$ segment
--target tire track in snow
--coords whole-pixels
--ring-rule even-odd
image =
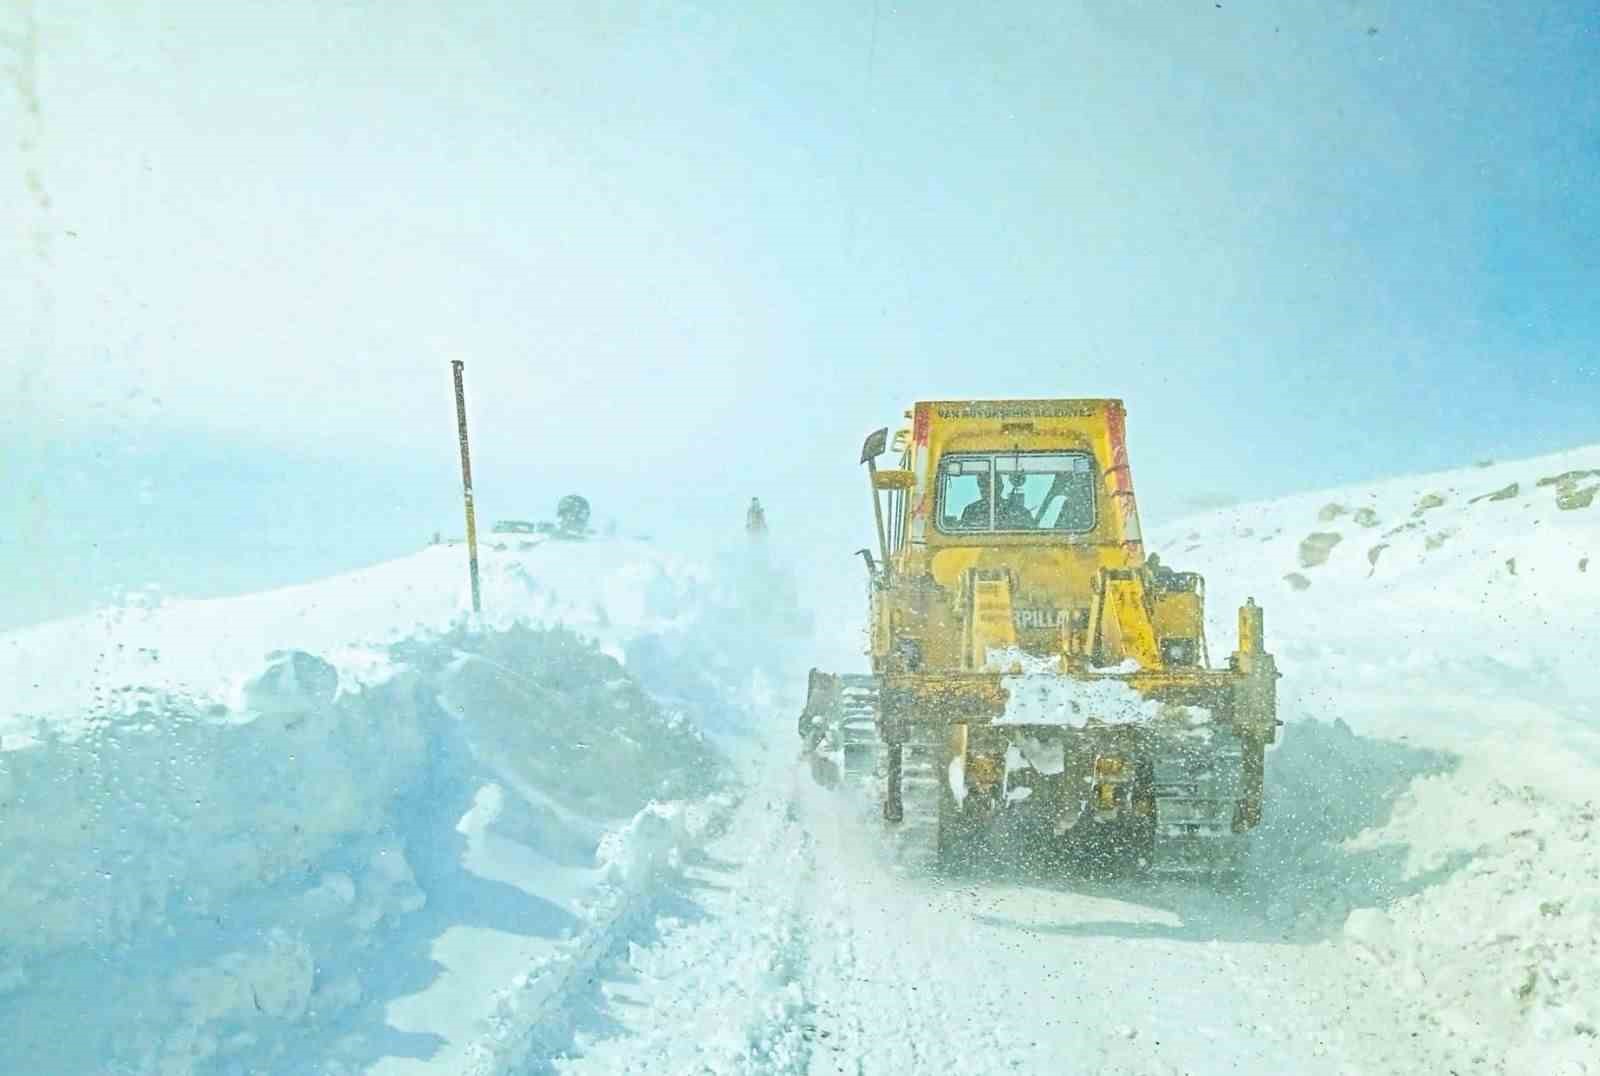
[[[874,1076],[915,1071],[1101,1073],[1135,1076],[1371,1072],[1339,1065],[1329,1015],[1303,987],[1309,961],[1305,948],[1207,939],[1204,923],[1187,923],[1151,891],[1134,886],[1126,898],[1088,886],[1081,891],[993,879],[944,881],[900,874],[885,865],[889,852],[872,822],[845,798],[819,791],[800,794],[804,818],[816,841],[810,993],[817,1000],[822,1048],[813,1056],[811,1076],[838,1073]],[[1216,916],[1230,914],[1226,901],[1184,891],[1176,907]]]
[[[792,765],[755,782],[705,863],[689,869],[692,910],[658,924],[659,940],[605,966],[604,1009],[613,1026],[586,1029],[574,1040],[579,1054],[534,1070],[584,1076],[602,1073],[700,1073],[748,1076],[884,1076],[912,1072],[1115,1074],[1122,1076],[1333,1074],[1387,1071],[1383,1066],[1340,1064],[1347,1047],[1333,999],[1307,987],[1324,949],[1241,940],[1243,919],[1210,931],[1214,920],[1245,915],[1213,894],[1086,886],[1076,890],[987,879],[948,883],[892,870],[879,831],[847,797],[816,788]]]
[[[541,1056],[551,1051],[551,1044],[569,1042],[581,1017],[586,990],[601,978],[605,968],[653,930],[664,887],[670,886],[671,866],[653,863],[640,876],[612,889],[589,913],[590,925],[561,951],[499,993],[494,1015],[486,1020],[481,1037],[469,1045],[461,1076],[500,1076],[548,1070]],[[695,828],[700,838],[719,832],[738,807],[737,802],[714,796],[690,808],[709,812]]]
[[[716,1073],[720,1076],[805,1076],[817,1040],[813,1003],[804,985],[812,943],[803,897],[810,891],[815,862],[812,839],[800,824],[790,794],[794,779],[791,766],[754,779],[725,836],[707,846],[706,854],[684,871],[686,903],[680,914],[658,921],[659,941],[651,946],[634,946],[601,969],[603,1009],[612,1026],[575,1035],[576,1056],[555,1058],[531,1071],[570,1074]]]
[[[893,851],[869,817],[848,800],[807,789],[799,797],[808,822],[824,847],[814,884],[812,974],[809,990],[819,1001],[819,1046],[807,1075],[968,1071],[1014,1055],[1004,1037],[1007,1000],[992,978],[977,974],[952,985],[948,965],[952,946],[962,945],[957,919],[939,914],[940,892],[929,879],[909,876],[886,867]]]

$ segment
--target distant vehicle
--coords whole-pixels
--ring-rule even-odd
[[[567,494],[556,503],[556,521],[533,521],[513,519],[496,520],[489,531],[493,537],[487,544],[489,548],[501,551],[510,549],[525,550],[533,548],[549,537],[561,540],[584,540],[596,533],[589,525],[591,512],[589,502],[579,494]]]
[[[508,519],[496,521],[491,528],[491,535],[504,536],[492,540],[488,544],[490,548],[499,551],[513,549],[524,550],[532,548],[539,543],[527,537],[549,533],[550,528],[549,524],[540,524],[529,521]]]

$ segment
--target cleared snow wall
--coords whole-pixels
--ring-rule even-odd
[[[384,1041],[384,1003],[423,984],[437,969],[406,925],[426,915],[438,875],[455,868],[456,823],[487,780],[522,794],[516,819],[523,839],[553,863],[595,865],[600,838],[653,800],[702,793],[718,780],[721,764],[688,719],[662,710],[614,660],[569,632],[516,628],[501,632],[455,632],[407,641],[391,649],[392,675],[366,687],[341,692],[335,669],[307,653],[279,653],[234,705],[148,693],[123,712],[94,714],[88,734],[66,740],[41,725],[39,745],[0,756],[0,1071],[161,1073],[360,1070],[362,1058],[396,1050],[426,1057],[432,1044]],[[345,1067],[311,1064],[339,1040]],[[564,912],[544,909],[550,928],[559,929]]]

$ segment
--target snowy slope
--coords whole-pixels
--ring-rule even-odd
[[[1297,742],[1318,740],[1295,792],[1307,815],[1348,810],[1349,780],[1410,771],[1414,779],[1392,782],[1393,799],[1382,819],[1350,836],[1335,853],[1385,865],[1338,881],[1371,899],[1348,915],[1340,946],[1386,988],[1379,996],[1434,1043],[1433,1071],[1600,1072],[1600,845],[1600,682],[1593,674],[1593,653],[1600,636],[1600,445],[1534,459],[1486,464],[1213,512],[1159,529],[1152,541],[1168,564],[1201,570],[1208,580],[1213,657],[1233,648],[1232,610],[1249,594],[1267,607],[1269,645],[1281,659],[1281,712],[1290,722],[1338,721],[1394,750],[1358,761],[1326,726],[1291,724],[1269,767],[1298,762]],[[1257,862],[1257,871],[1303,869],[1307,848],[1268,825],[1266,850],[1298,855],[1296,863]]]
[[[1269,607],[1282,664],[1317,674],[1388,682],[1395,669],[1493,665],[1493,673],[1588,698],[1600,693],[1585,669],[1600,611],[1600,507],[1592,503],[1600,486],[1599,446],[1523,461],[1495,463],[1237,507],[1177,522],[1156,531],[1151,542],[1170,564],[1203,570],[1210,588],[1214,652],[1233,644],[1231,613],[1248,591]]]

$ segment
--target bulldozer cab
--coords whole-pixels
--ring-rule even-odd
[[[995,609],[994,617],[967,617],[957,666],[981,667],[986,649],[1017,647],[1038,654],[1093,650],[1111,664],[1135,656],[1147,667],[1159,664],[1159,641],[1146,624],[1123,614],[1127,630],[1097,631],[1113,625],[1102,574],[1140,569],[1144,554],[1125,441],[1124,406],[1114,398],[1060,400],[924,401],[906,413],[912,423],[891,438],[884,429],[869,437],[862,455],[871,475],[882,548],[874,581],[883,600],[891,589],[909,598],[919,582],[956,595],[958,602]],[[1144,594],[1138,600],[1166,620],[1198,621],[1199,602]],[[893,645],[887,617],[878,617],[875,656],[885,658]],[[1184,636],[1197,657],[1205,650],[1198,622],[1165,633]],[[875,459],[889,453],[895,466],[879,470]],[[1003,615],[995,602],[1010,606]]]
[[[924,401],[906,413],[912,424],[889,438],[885,429],[868,438],[862,458],[873,470],[874,497],[884,496],[884,559],[956,546],[1061,544],[1114,546],[1131,555],[1143,553],[1126,447],[1123,404],[1114,398],[1077,400]],[[894,470],[878,470],[874,461],[887,450],[898,456]]]

